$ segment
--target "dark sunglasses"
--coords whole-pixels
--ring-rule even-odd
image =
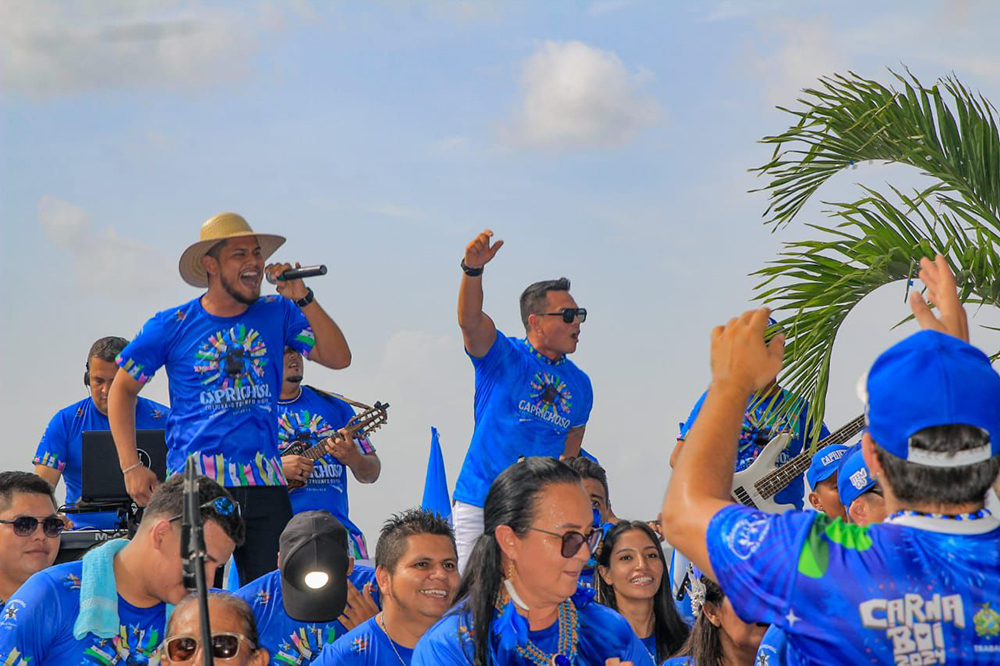
[[[564,533],[558,533],[534,527],[529,527],[528,529],[561,538],[561,555],[568,559],[574,556],[584,544],[587,544],[589,552],[592,554],[596,548],[601,538],[601,530],[593,530],[587,535],[572,530]]]
[[[200,509],[213,509],[218,515],[226,517],[230,516],[234,514],[241,516],[241,510],[239,505],[229,498],[224,496],[219,496],[200,505]],[[183,519],[183,515],[176,515],[170,519],[172,522]]]
[[[65,528],[65,524],[63,520],[55,516],[46,517],[40,521],[37,518],[29,516],[20,516],[12,520],[0,520],[0,524],[11,524],[15,535],[23,537],[31,536],[36,530],[41,522],[45,536],[50,538],[57,537],[62,533]]]
[[[560,312],[546,313],[538,313],[542,316],[561,316],[564,323],[572,323],[577,317],[581,323],[585,322],[587,317],[587,310],[584,308],[566,308]]]
[[[192,636],[176,636],[164,641],[163,651],[170,662],[185,662],[191,660],[197,651],[200,644],[200,639]],[[246,641],[251,651],[256,649],[253,643],[241,635],[229,633],[212,634],[212,654],[215,659],[226,660],[235,658],[239,653],[241,643]]]

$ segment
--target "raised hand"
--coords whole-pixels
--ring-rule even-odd
[[[494,233],[487,228],[468,244],[465,251],[464,260],[465,265],[470,268],[481,268],[491,261],[494,257],[499,249],[503,246],[504,241],[498,240],[491,245],[491,239]]]
[[[719,326],[712,330],[711,355],[712,383],[731,383],[749,394],[767,385],[776,377],[782,366],[784,347],[784,334],[777,334],[769,344],[765,344],[764,337],[770,311],[765,308],[745,312],[740,317],[731,319],[725,326]]]
[[[300,278],[293,280],[277,280],[275,285],[278,294],[294,302],[302,299],[306,297],[308,290],[304,283]],[[273,278],[276,278],[289,269],[293,268],[292,264],[286,263],[274,263],[265,267],[265,274]],[[300,263],[296,261],[294,268],[300,268]]]
[[[947,262],[942,255],[938,254],[933,262],[926,257],[921,259],[920,265],[919,278],[927,288],[927,299],[939,310],[936,316],[918,290],[911,292],[909,299],[911,309],[917,321],[923,329],[940,331],[968,342],[970,337],[966,312],[958,296],[956,280]]]

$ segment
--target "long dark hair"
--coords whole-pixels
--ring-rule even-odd
[[[610,569],[611,556],[617,541],[625,533],[636,530],[647,536],[656,548],[658,557],[663,567],[663,572],[658,589],[652,600],[654,619],[653,633],[656,646],[656,662],[660,663],[680,648],[688,637],[690,630],[678,614],[670,592],[668,567],[657,537],[650,527],[643,521],[619,521],[605,535],[597,560],[599,566]],[[598,571],[595,578],[598,602],[613,609],[618,610],[616,593],[612,585],[606,582]]]
[[[484,504],[484,533],[477,540],[468,561],[456,595],[456,602],[464,601],[467,611],[471,613],[473,637],[475,649],[472,662],[476,666],[488,666],[490,659],[490,631],[495,604],[504,578],[503,554],[495,536],[495,529],[501,525],[509,526],[517,536],[523,536],[536,518],[539,498],[545,487],[561,483],[580,483],[580,476],[567,465],[554,458],[530,457],[513,464],[501,473],[491,485]]]
[[[675,656],[690,656],[693,666],[725,666],[724,653],[720,635],[721,629],[712,623],[705,613],[702,607],[696,615],[694,624],[688,637],[684,644]],[[705,594],[704,603],[710,603],[720,609],[725,598],[725,594],[717,583],[706,576],[699,579],[705,588]]]

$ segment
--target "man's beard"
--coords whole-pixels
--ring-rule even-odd
[[[289,375],[285,376],[284,381],[290,383],[298,384],[302,382],[303,378],[303,374],[298,374],[296,375]]]
[[[238,291],[232,283],[230,283],[224,275],[220,275],[221,284],[226,293],[231,296],[234,300],[246,305],[252,305],[260,298],[260,287],[259,284],[254,295],[249,297],[244,295]]]

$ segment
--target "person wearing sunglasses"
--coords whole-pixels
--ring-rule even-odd
[[[211,649],[214,660],[230,666],[266,666],[270,655],[267,650],[259,646],[257,629],[253,613],[245,601],[227,593],[210,592],[208,596],[208,612],[212,637]],[[191,594],[178,604],[171,615],[160,651],[160,664],[201,664],[203,660],[203,649],[200,622],[201,615],[197,596]]]
[[[9,600],[0,621],[0,663],[16,664],[147,663],[156,656],[165,630],[167,604],[177,604],[189,594],[184,582],[181,548],[182,515],[184,502],[183,475],[176,475],[156,488],[132,540],[114,539],[88,552],[82,560],[57,565],[34,574]],[[199,498],[204,529],[206,580],[212,580],[216,569],[225,563],[244,536],[244,524],[235,503],[223,487],[207,477],[199,477]]]
[[[578,588],[577,580],[601,534],[593,528],[593,511],[579,475],[565,463],[549,457],[530,457],[516,463],[496,477],[484,502],[485,533],[478,539],[456,595],[457,606],[425,634],[415,649],[412,666],[534,664],[605,664],[609,659],[632,663],[636,666],[650,666],[654,663],[625,618],[613,610],[594,601],[593,591]]]
[[[64,528],[64,520],[55,514],[57,507],[52,488],[45,480],[35,474],[18,471],[0,472],[0,612],[7,601],[29,577],[53,564],[60,546],[60,535]]]
[[[537,282],[528,286],[520,296],[520,313],[526,336],[520,339],[503,335],[483,309],[483,271],[503,245],[503,240],[492,241],[492,232],[486,229],[467,245],[461,265],[463,273],[458,302],[458,320],[466,351],[475,369],[474,432],[455,488],[453,517],[461,571],[470,556],[475,539],[483,532],[483,504],[491,483],[503,470],[523,456],[575,457],[579,454],[594,398],[590,378],[566,357],[576,351],[583,322],[587,315],[570,294],[570,281],[565,278]]]

